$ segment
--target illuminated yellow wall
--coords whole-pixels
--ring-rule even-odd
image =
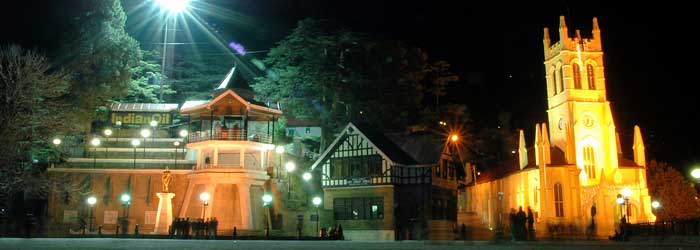
[[[527,152],[521,132],[521,145],[518,152],[521,170],[496,180],[482,182],[477,179],[477,185],[471,185],[467,189],[470,204],[463,206],[479,215],[486,227],[495,228],[499,220],[499,212],[504,223],[508,224],[508,213],[511,208],[531,207],[537,215],[536,226],[539,235],[544,235],[548,225],[557,224],[573,225],[584,231],[591,221],[591,207],[595,205],[597,213],[595,217],[598,238],[613,234],[621,216],[621,210],[615,199],[622,189],[627,188],[633,192],[628,198],[632,212],[629,220],[634,223],[656,220],[651,212],[650,199],[646,183],[644,146],[639,128],[635,126],[635,136],[633,148],[635,164],[619,165],[621,151],[617,138],[615,124],[606,95],[606,85],[600,31],[597,20],[593,19],[592,38],[582,38],[579,31],[569,32],[565,19],[561,16],[559,30],[560,41],[551,42],[548,28],[544,29],[544,61],[547,89],[549,123],[536,126],[535,150],[536,166],[527,166]],[[562,186],[563,216],[556,216],[554,185],[558,183]],[[563,151],[564,158],[551,155]],[[502,200],[498,199],[498,192],[503,192]],[[587,164],[591,173],[586,175]]]

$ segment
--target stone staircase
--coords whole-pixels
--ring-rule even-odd
[[[470,240],[489,240],[493,238],[494,232],[485,226],[478,214],[474,212],[458,212],[458,227],[460,227],[463,223],[466,227],[466,238]]]
[[[152,138],[130,137],[111,138],[97,137],[101,143],[97,147],[90,144],[91,138],[85,140],[86,145],[80,145],[81,149],[78,154],[74,154],[66,159],[64,163],[56,164],[53,167],[68,168],[85,168],[108,169],[162,169],[166,167],[173,169],[191,169],[195,162],[194,157],[189,156],[182,138],[159,137]],[[132,144],[133,139],[139,141],[139,146],[133,146]],[[167,133],[159,132],[158,135],[166,137]],[[175,142],[179,142],[179,146],[174,146]]]

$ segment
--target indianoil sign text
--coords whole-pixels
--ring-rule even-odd
[[[121,121],[122,124],[148,124],[152,121],[156,121],[160,124],[164,125],[172,123],[172,117],[170,113],[161,113],[129,112],[111,112],[111,123],[114,124],[118,121]]]

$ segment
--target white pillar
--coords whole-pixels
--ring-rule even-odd
[[[242,229],[253,229],[252,213],[250,191],[250,184],[244,182],[237,184],[237,188],[239,197],[239,201],[241,214],[240,213],[241,219],[241,225]]]
[[[172,198],[176,195],[173,193],[157,193],[157,197],[159,198],[159,203],[157,211],[154,232],[156,234],[168,234],[169,227],[171,224],[173,219],[172,202]]]

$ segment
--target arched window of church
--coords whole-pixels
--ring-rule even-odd
[[[572,65],[573,69],[573,74],[575,89],[582,89],[581,82],[581,74],[579,65],[576,63],[575,63]]]
[[[558,80],[556,74],[556,68],[554,67],[552,67],[550,71],[549,77],[550,82],[548,82],[552,84],[552,87],[553,95],[556,95],[558,92],[557,88],[558,82]]]
[[[583,146],[583,156],[584,168],[585,172],[589,179],[595,179],[596,177],[596,172],[595,159],[593,147],[589,146],[585,146],[584,148]]]
[[[560,71],[559,78],[560,76],[559,85],[560,92],[563,92],[564,90],[565,83],[564,82],[564,66],[560,67]]]
[[[562,184],[560,183],[556,183],[555,182],[554,187],[555,208],[556,217],[564,217],[563,200]]]
[[[596,89],[595,86],[595,82],[594,69],[593,65],[589,64],[587,66],[587,70],[588,88],[591,89]]]

